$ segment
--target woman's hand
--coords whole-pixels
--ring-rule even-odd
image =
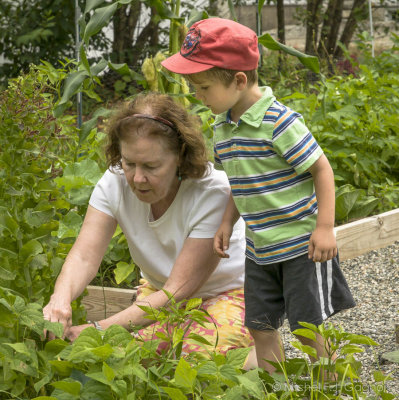
[[[88,327],[92,326],[94,325],[88,324],[84,324],[82,325],[72,326],[65,332],[66,336],[71,342],[75,341],[82,331]]]
[[[53,295],[49,302],[43,309],[43,313],[44,319],[53,322],[59,322],[63,325],[64,329],[64,333],[62,338],[64,338],[66,333],[72,324],[72,309],[70,303],[65,301],[64,299],[55,298]],[[55,335],[53,333],[49,333],[49,339],[51,340],[55,339]],[[46,337],[47,332],[44,332]]]

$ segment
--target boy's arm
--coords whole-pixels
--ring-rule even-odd
[[[337,255],[337,249],[336,240],[334,232],[335,210],[335,196],[334,175],[331,167],[324,153],[308,170],[312,174],[314,182],[315,190],[318,206],[318,211],[316,227],[310,238],[309,249],[309,258],[316,262],[323,262],[333,258]]]
[[[214,251],[219,257],[224,258],[229,258],[229,255],[225,251],[229,248],[229,244],[230,238],[232,234],[234,224],[237,222],[240,216],[239,211],[237,210],[231,191],[230,195],[223,218],[218,230],[215,235],[214,240]]]

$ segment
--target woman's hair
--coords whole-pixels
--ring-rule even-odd
[[[170,151],[180,157],[179,173],[182,179],[203,177],[208,170],[208,162],[206,146],[200,127],[200,122],[199,118],[188,113],[184,107],[173,100],[170,96],[156,93],[138,94],[133,101],[124,103],[111,117],[108,124],[108,142],[105,150],[106,154],[108,167],[121,167],[121,159],[120,142],[128,139],[134,135],[159,137],[163,139],[164,143]]]
[[[248,86],[251,86],[258,82],[258,77],[257,70],[244,71],[240,71],[225,69],[217,67],[214,67],[210,69],[199,73],[191,74],[183,74],[184,78],[189,82],[193,83],[197,83],[196,81],[201,79],[205,77],[219,81],[226,87],[230,85],[233,81],[235,76],[237,72],[243,72],[247,76],[247,80]]]

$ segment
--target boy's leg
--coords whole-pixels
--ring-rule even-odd
[[[311,323],[317,326],[330,316],[344,309],[353,307],[355,303],[345,279],[339,266],[338,257],[323,263],[314,262],[308,259],[308,254],[284,262],[283,272],[284,278],[283,277],[284,296],[286,304],[286,310],[291,330],[303,328],[298,322],[306,322]],[[328,348],[329,344],[317,333],[317,342],[300,336],[297,336],[302,343],[310,346],[316,349],[317,354],[317,358],[324,357],[331,357],[332,361],[336,358],[336,354],[329,354]]]
[[[263,368],[270,373],[276,369],[266,361],[281,361],[284,357],[284,352],[283,347],[278,329],[282,324],[284,319],[284,302],[282,284],[282,268],[281,264],[259,265],[247,258],[246,263],[246,272],[244,289],[245,301],[245,324],[254,338],[257,358],[259,367]]]
[[[264,369],[271,374],[275,371],[275,367],[268,362],[269,361],[279,362],[285,359],[284,348],[278,330],[266,330],[262,331],[251,329],[249,330],[254,339],[258,366],[259,367]]]

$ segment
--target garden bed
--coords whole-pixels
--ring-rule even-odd
[[[399,240],[399,208],[377,215],[336,227],[335,229],[340,256],[340,261],[351,259],[367,253],[372,250],[376,250],[390,245]],[[131,305],[135,298],[135,290],[131,289],[123,289],[94,286],[88,286],[88,295],[84,298],[82,302],[86,309],[87,313],[87,319],[92,320],[97,320],[109,317]]]

